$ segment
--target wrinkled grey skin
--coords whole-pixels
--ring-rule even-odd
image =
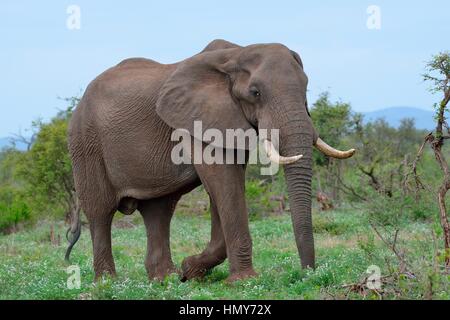
[[[169,141],[174,128],[192,129],[193,120],[203,120],[203,129],[216,128],[220,130],[241,128],[280,129],[280,154],[284,156],[303,154],[303,158],[295,163],[284,166],[294,231],[302,266],[314,268],[315,260],[311,215],[312,147],[317,137],[306,107],[307,79],[299,55],[280,44],[260,44],[243,47],[221,40],[214,40],[200,53],[179,63],[166,65],[147,59],[129,59],[104,72],[89,85],[71,120],[69,131],[69,147],[72,160],[76,190],[83,210],[89,222],[94,254],[94,267],[96,278],[105,273],[116,274],[111,248],[111,222],[116,209],[128,215],[137,208],[143,217],[147,231],[148,249],[145,265],[150,278],[161,278],[175,270],[171,257],[169,241],[170,222],[176,204],[182,195],[203,184],[210,197],[212,213],[211,240],[202,253],[186,258],[182,264],[182,280],[201,276],[208,270],[228,259],[230,263],[230,281],[256,275],[252,263],[252,242],[249,230],[244,190],[245,165],[174,165],[171,160],[171,149],[178,143]]]

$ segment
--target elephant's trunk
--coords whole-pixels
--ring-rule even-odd
[[[311,208],[312,153],[312,147],[313,145],[325,154],[333,157],[342,159],[350,157],[355,153],[354,149],[346,151],[341,151],[333,148],[320,139],[313,126],[310,118],[301,112],[298,117],[293,116],[281,125],[280,138],[280,153],[287,157],[300,154],[303,156],[298,161],[292,162],[284,166],[292,220],[295,238],[303,269],[305,267],[315,268],[315,254],[313,232]]]
[[[303,158],[297,162],[284,166],[289,200],[291,216],[296,243],[303,268],[310,267],[315,268],[315,257],[311,209],[311,190],[312,168],[312,137],[311,133],[305,132],[298,137],[296,144],[290,143],[281,148],[283,154],[295,154],[299,152],[303,153]],[[310,140],[307,144],[305,140]],[[303,140],[303,144],[299,143]]]
[[[277,119],[272,119],[280,124],[275,126],[280,128],[280,153],[286,157],[291,157],[297,155],[302,155],[300,160],[284,165],[292,221],[296,243],[303,268],[315,268],[315,257],[311,210],[311,191],[312,169],[312,152],[313,144],[317,137],[311,121],[307,114],[306,109],[296,108],[296,110],[288,114],[278,115]]]
[[[289,199],[291,215],[295,238],[298,251],[300,256],[301,262],[303,268],[309,267],[314,268],[315,266],[315,257],[311,210],[311,179],[312,175],[311,162],[305,155],[301,162],[290,164],[285,166],[285,172]]]

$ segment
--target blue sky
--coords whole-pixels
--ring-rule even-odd
[[[48,119],[66,104],[57,97],[66,97],[80,94],[91,80],[105,69],[128,57],[142,56],[167,63],[181,60],[198,52],[212,39],[221,38],[243,45],[268,42],[280,42],[297,51],[301,56],[310,80],[308,98],[313,102],[319,93],[326,90],[331,92],[332,98],[350,102],[356,111],[367,111],[385,107],[405,105],[429,109],[439,97],[430,94],[421,79],[425,63],[432,54],[449,49],[448,37],[450,29],[448,18],[450,4],[449,0],[419,1],[380,1],[376,0],[318,1],[242,1],[212,1],[105,1],[38,1],[2,0],[0,6],[0,69],[3,75],[0,79],[1,96],[0,138],[28,128],[33,120],[39,117]],[[69,30],[66,26],[67,6],[77,4],[81,10],[81,30]],[[381,10],[381,30],[369,30],[365,24],[369,16],[366,11],[369,5],[377,5]]]

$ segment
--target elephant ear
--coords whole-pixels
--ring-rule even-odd
[[[246,130],[252,128],[251,124],[247,121],[239,104],[231,95],[231,84],[228,70],[233,69],[233,58],[240,48],[229,48],[200,53],[180,63],[177,68],[167,80],[161,89],[157,103],[156,110],[161,119],[174,129],[186,129],[194,137],[194,122],[201,121],[203,133],[206,129],[218,129],[226,139],[226,129],[241,129]],[[215,145],[213,141],[204,141],[218,147],[223,147],[222,143]]]
[[[291,49],[291,53],[296,61],[300,66],[303,70],[303,64],[299,54],[296,52],[292,50]],[[306,98],[305,103],[305,107],[308,114],[311,118],[310,112],[308,107],[308,103]]]
[[[291,51],[290,49],[291,53],[296,61],[300,66],[303,70],[303,64],[299,54],[296,52],[292,50]]]

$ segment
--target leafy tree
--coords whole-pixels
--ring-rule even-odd
[[[329,96],[329,92],[323,92],[312,106],[310,113],[315,127],[323,140],[336,147],[343,147],[343,141],[345,137],[349,132],[351,127],[351,109],[350,104],[342,102],[331,102]],[[321,181],[321,175],[325,180],[324,187],[330,191],[332,200],[339,200],[339,189],[338,187],[341,176],[342,162],[334,160],[315,150],[313,154],[313,158],[314,162],[317,166],[316,172],[317,184],[317,189],[321,194],[329,196],[323,193]]]
[[[28,200],[36,214],[43,212],[54,211],[68,215],[76,208],[76,199],[73,180],[71,163],[68,151],[67,142],[67,131],[68,123],[77,99],[69,99],[70,104],[68,109],[60,112],[48,124],[38,121],[32,124],[37,133],[36,137],[29,151],[24,153],[18,162],[16,170],[16,177],[24,182],[26,195]]]
[[[349,133],[351,125],[351,109],[350,104],[341,102],[331,102],[329,96],[329,92],[323,92],[312,106],[310,113],[315,127],[323,140],[327,141],[331,145],[338,147],[342,145],[343,138]],[[329,158],[321,153],[317,152],[314,155],[314,160],[317,165],[323,166],[328,164],[330,160]]]
[[[14,170],[15,164],[20,156],[21,152],[13,148],[5,148],[0,153],[0,185],[14,184]]]
[[[24,195],[22,191],[22,183],[14,179],[14,175],[16,164],[22,153],[14,148],[7,148],[0,152],[0,232],[8,232],[17,230],[18,224],[30,218],[30,211],[24,199]]]
[[[355,145],[358,150],[354,157],[347,162],[353,172],[357,172],[358,179],[353,179],[353,185],[357,185],[353,189],[354,193],[359,194],[361,198],[365,198],[369,197],[370,190],[364,187],[367,185],[373,190],[377,192],[391,197],[393,193],[400,185],[403,178],[403,170],[405,162],[412,157],[415,152],[416,146],[421,141],[424,131],[415,128],[414,119],[410,119],[406,118],[402,120],[398,128],[390,126],[384,119],[380,119],[364,124],[362,115],[353,119],[355,124],[353,131],[348,137],[351,145]]]
[[[441,101],[435,104],[436,113],[435,118],[436,122],[436,126],[435,130],[427,135],[419,151],[419,158],[424,146],[427,142],[431,147],[434,153],[437,162],[441,168],[443,177],[441,185],[439,186],[437,200],[439,207],[441,225],[443,230],[445,251],[445,261],[446,267],[450,269],[450,226],[447,215],[445,198],[447,193],[450,188],[450,167],[445,157],[442,149],[446,140],[450,138],[450,128],[446,120],[446,112],[449,112],[448,105],[450,98],[450,52],[446,51],[433,56],[431,60],[426,64],[427,73],[423,75],[424,80],[433,83],[429,91],[441,94]]]

